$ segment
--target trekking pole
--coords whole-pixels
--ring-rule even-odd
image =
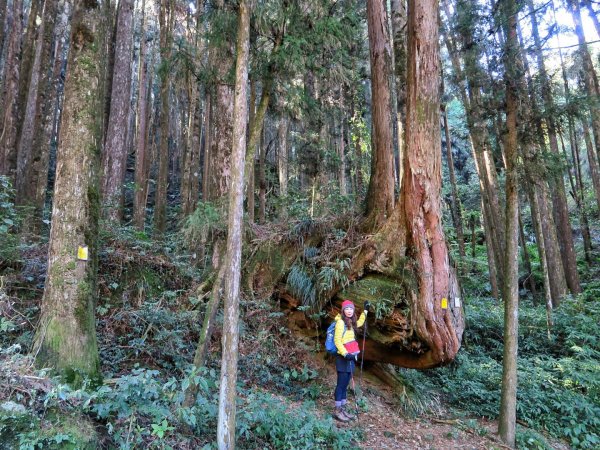
[[[356,416],[357,422],[359,419],[359,415],[358,398],[357,398],[355,382],[353,374],[352,375],[352,385],[354,394],[355,402]]]
[[[362,390],[363,372],[364,357],[365,351],[365,344],[367,332],[367,321],[365,317],[364,327],[363,338],[363,342],[361,355],[360,376],[360,384]]]

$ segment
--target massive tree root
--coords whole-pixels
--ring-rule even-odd
[[[310,335],[316,335],[338,311],[343,299],[350,298],[360,309],[368,299],[374,306],[374,313],[369,316],[367,337],[364,352],[365,360],[388,363],[403,367],[423,369],[442,365],[451,361],[460,348],[464,326],[461,296],[456,274],[447,257],[441,270],[436,271],[414,251],[414,244],[407,248],[410,235],[399,207],[375,233],[369,233],[346,218],[333,222],[300,222],[288,233],[254,229],[263,236],[254,240],[254,249],[245,266],[246,288],[262,297],[273,296],[289,314],[290,327]],[[424,283],[429,283],[433,295],[427,298],[422,295]],[[326,320],[314,321],[320,312],[326,312]],[[436,252],[436,248],[425,240],[421,243]],[[327,277],[332,271],[337,276]]]

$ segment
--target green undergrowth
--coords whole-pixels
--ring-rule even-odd
[[[553,312],[554,326],[549,340],[546,324],[546,313],[543,305],[536,307],[526,302],[521,302],[519,314],[519,348],[518,371],[517,421],[530,428],[520,427],[518,431],[518,448],[535,449],[551,448],[541,434],[568,441],[572,448],[591,449],[600,447],[600,339],[598,333],[600,318],[600,304],[588,295],[589,287],[578,299],[567,299]],[[471,415],[494,418],[498,416],[502,373],[502,354],[503,304],[489,299],[472,299],[467,305],[467,325],[463,348],[454,362],[446,367],[422,372],[402,370],[401,374],[409,384],[434,392],[440,392],[449,404]]]
[[[194,378],[200,389],[195,405],[189,408],[181,406],[185,390],[189,384],[189,378],[178,379],[166,372],[138,367],[95,388],[85,385],[78,391],[54,381],[47,390],[30,390],[29,396],[5,401],[0,407],[0,449],[32,449],[41,448],[58,449],[117,448],[121,449],[150,448],[170,449],[183,448],[215,449],[218,408],[218,371],[203,368]],[[236,425],[237,442],[240,448],[311,449],[315,448],[340,449],[358,448],[356,443],[360,436],[359,431],[336,429],[331,417],[322,417],[311,400],[296,402],[253,385],[247,386],[241,381],[238,386]]]

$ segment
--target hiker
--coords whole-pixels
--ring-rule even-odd
[[[333,415],[335,419],[344,422],[356,419],[355,415],[351,413],[346,409],[347,397],[347,389],[353,374],[360,350],[356,340],[357,328],[363,326],[370,308],[370,302],[365,302],[363,312],[357,320],[354,304],[349,300],[345,300],[342,304],[342,312],[335,317],[335,329],[334,340],[337,351],[336,359],[337,381],[335,392],[335,410]]]

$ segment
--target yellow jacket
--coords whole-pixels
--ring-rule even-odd
[[[335,318],[336,323],[334,337],[334,342],[338,350],[338,353],[344,356],[348,353],[344,346],[344,344],[354,341],[356,339],[353,328],[345,329],[345,325],[340,313]],[[364,310],[357,321],[357,326],[360,327],[365,323],[367,313]]]

